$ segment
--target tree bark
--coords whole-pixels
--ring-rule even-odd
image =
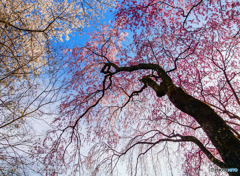
[[[172,81],[161,79],[164,81],[159,85],[149,77],[144,77],[141,81],[147,85],[153,88],[153,89],[159,97],[164,96],[162,95],[167,95],[170,100],[174,105],[176,107],[180,110],[193,117],[200,125],[220,154],[225,164],[226,168],[238,168],[239,171],[237,173],[229,172],[229,175],[235,176],[240,175],[240,140],[232,132],[229,127],[226,123],[210,106],[188,94],[182,89],[174,85]]]
[[[221,166],[220,164],[217,165],[223,168],[238,168],[238,173],[230,172],[229,171],[229,175],[234,176],[240,175],[240,139],[234,135],[230,128],[226,123],[210,106],[203,102],[186,93],[182,88],[176,86],[168,75],[162,67],[156,64],[143,64],[133,65],[129,67],[119,67],[112,63],[106,63],[100,72],[107,74],[115,74],[123,71],[130,72],[143,69],[149,69],[157,71],[158,75],[162,80],[159,86],[154,80],[147,76],[144,76],[140,81],[146,85],[151,87],[156,93],[158,97],[162,96],[167,95],[171,102],[180,110],[193,117],[200,125],[220,154],[224,162]],[[116,72],[110,72],[110,68],[111,66],[115,68]],[[210,160],[213,162],[214,158]]]

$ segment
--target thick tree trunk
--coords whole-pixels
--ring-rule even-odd
[[[199,123],[222,157],[222,158],[225,163],[227,168],[238,168],[240,171],[240,141],[232,132],[229,127],[223,119],[209,106],[203,102],[191,96],[186,93],[180,88],[172,84],[168,89],[167,94],[171,102],[179,109],[195,118],[195,120]],[[231,175],[240,175],[240,172],[235,174],[228,173]]]
[[[186,113],[194,118],[200,125],[220,154],[224,162],[216,161],[217,159],[208,156],[212,162],[223,168],[237,168],[239,172],[235,173],[229,173],[229,175],[238,176],[240,175],[240,139],[233,134],[229,127],[226,123],[210,106],[186,93],[184,90],[176,86],[172,81],[172,80],[161,66],[154,64],[143,64],[133,65],[129,67],[119,67],[112,63],[106,63],[100,72],[112,75],[122,71],[131,72],[137,70],[145,69],[149,69],[157,71],[158,75],[162,80],[161,84],[159,85],[148,76],[143,77],[140,81],[146,85],[151,87],[156,93],[158,97],[162,96],[167,95],[172,103],[180,110]],[[114,72],[110,72],[110,67],[114,67],[117,70]]]
[[[180,110],[186,113],[194,118],[200,125],[220,154],[225,164],[225,168],[237,168],[239,172],[235,173],[229,173],[229,175],[240,175],[240,140],[232,132],[229,127],[226,123],[210,106],[186,93],[184,90],[174,85],[172,81],[163,79],[163,82],[159,85],[150,78],[145,76],[141,81],[155,90],[156,94],[160,97],[166,94],[169,98],[172,103]]]

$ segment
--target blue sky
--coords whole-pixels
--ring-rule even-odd
[[[84,45],[87,39],[89,39],[89,35],[86,34],[89,32],[93,32],[99,25],[100,24],[108,24],[110,20],[113,20],[114,13],[113,8],[109,8],[104,15],[105,16],[101,19],[100,19],[98,23],[94,24],[89,27],[85,27],[82,32],[76,32],[72,34],[74,35],[69,35],[70,38],[67,42],[64,38],[64,45],[68,45],[66,46],[70,49],[75,47],[78,46]],[[79,35],[80,33],[81,35],[81,36]],[[111,11],[113,12],[110,12]]]

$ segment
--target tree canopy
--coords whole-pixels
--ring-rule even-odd
[[[54,121],[56,129],[48,135],[48,139],[58,138],[53,144],[47,162],[52,164],[52,160],[62,159],[63,163],[78,167],[86,166],[92,175],[110,174],[117,175],[118,169],[123,165],[128,168],[128,175],[149,174],[151,167],[157,175],[163,174],[160,167],[160,159],[166,157],[170,160],[169,172],[171,172],[171,166],[183,171],[183,175],[211,174],[210,168],[237,168],[238,172],[227,172],[231,175],[239,175],[240,164],[239,87],[239,68],[240,64],[239,55],[240,28],[239,17],[240,3],[232,0],[186,1],[125,0],[118,3],[115,21],[108,25],[101,25],[98,30],[90,34],[90,40],[82,47],[78,47],[68,51],[72,54],[69,58],[69,74],[71,83],[68,87],[69,94],[60,107],[62,115]],[[98,143],[91,148],[88,156],[84,156],[79,148],[89,143]],[[179,158],[185,159],[179,167]],[[128,37],[128,33],[134,37]]]
[[[101,14],[111,1],[37,1],[2,1],[0,5],[0,29],[2,34],[0,38],[1,80],[0,104],[1,116],[0,132],[3,136],[0,141],[2,146],[0,153],[1,164],[0,171],[2,175],[13,174],[27,175],[25,171],[31,169],[41,174],[52,175],[120,175],[125,169],[128,175],[173,175],[177,171],[181,175],[239,175],[240,169],[240,91],[240,61],[239,57],[240,49],[239,43],[240,39],[240,3],[233,0],[196,0],[182,1],[166,0],[162,1],[152,0],[124,0],[117,3],[114,22],[103,24],[89,34],[90,38],[84,45],[73,48],[64,48],[64,52],[68,58],[62,62],[58,62],[59,50],[54,51],[53,41],[61,41],[63,35],[68,36],[72,31],[80,30]],[[59,100],[58,93],[63,84],[65,92],[61,95],[66,95],[59,106],[60,115],[55,116],[44,139],[40,138],[34,141],[25,131],[21,131],[27,117],[42,114],[41,107]],[[47,69],[50,74],[46,89],[36,89],[40,83],[35,83],[35,78]],[[59,84],[57,70],[64,65],[67,71],[66,80]],[[30,159],[23,159],[21,152],[25,153]],[[16,165],[15,168],[2,167],[6,165]],[[16,167],[21,169],[21,174],[14,171]],[[222,172],[212,171],[220,168],[226,170]],[[42,82],[45,82],[47,77],[43,77]]]

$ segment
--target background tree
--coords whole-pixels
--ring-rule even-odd
[[[182,175],[217,174],[209,171],[211,167],[230,168],[237,168],[238,172],[228,173],[232,175],[239,175],[240,162],[239,85],[239,38],[239,9],[240,3],[228,0],[220,1],[158,1],[152,1],[124,1],[118,5],[118,11],[116,15],[116,22],[110,26],[101,26],[99,30],[91,34],[91,38],[84,47],[75,48],[70,58],[69,71],[72,84],[68,86],[69,95],[60,106],[63,116],[55,119],[56,129],[46,138],[53,140],[51,151],[45,158],[45,164],[61,165],[55,161],[59,161],[79,167],[81,163],[85,163],[92,175],[107,173],[116,175],[120,164],[124,163],[129,169],[129,175],[149,174],[149,158],[153,163],[153,170],[158,176],[161,172],[160,161],[166,154],[171,163],[168,167],[170,173],[173,166],[183,171]],[[87,158],[81,153],[79,147],[90,142],[99,143],[92,147]],[[133,31],[133,41],[126,45],[127,29]],[[184,162],[179,165],[179,158],[183,158]],[[177,162],[174,162],[173,156],[177,157]],[[141,166],[141,173],[138,173],[139,169]],[[77,168],[74,172],[80,172]],[[218,174],[227,174],[223,172]]]
[[[1,11],[0,17],[1,35],[1,78],[2,85],[6,78],[10,76],[14,79],[20,77],[28,77],[30,73],[31,75],[40,73],[38,68],[47,63],[46,57],[51,51],[51,41],[56,40],[63,41],[63,35],[67,41],[70,34],[74,31],[83,29],[85,26],[89,26],[90,20],[96,20],[100,18],[108,6],[113,5],[112,3],[93,1],[56,1],[52,0],[48,1],[23,1],[19,0],[13,1],[3,0],[0,5]]]
[[[86,27],[100,19],[107,8],[114,5],[114,1],[97,1],[93,0],[85,1],[72,1],[38,0],[34,1],[26,0],[2,0],[0,3],[0,96],[0,131],[1,135],[0,142],[0,158],[1,162],[0,171],[1,175],[9,175],[9,171],[14,172],[15,165],[21,169],[15,169],[14,175],[25,175],[28,169],[27,164],[33,162],[28,162],[24,156],[32,156],[27,151],[34,146],[33,139],[39,137],[39,133],[34,133],[33,127],[39,119],[44,119],[43,115],[54,115],[56,109],[51,110],[45,108],[49,105],[58,102],[61,97],[59,93],[65,85],[60,84],[63,66],[62,45],[59,41],[69,40],[69,35],[76,31],[80,35],[83,28]]]

